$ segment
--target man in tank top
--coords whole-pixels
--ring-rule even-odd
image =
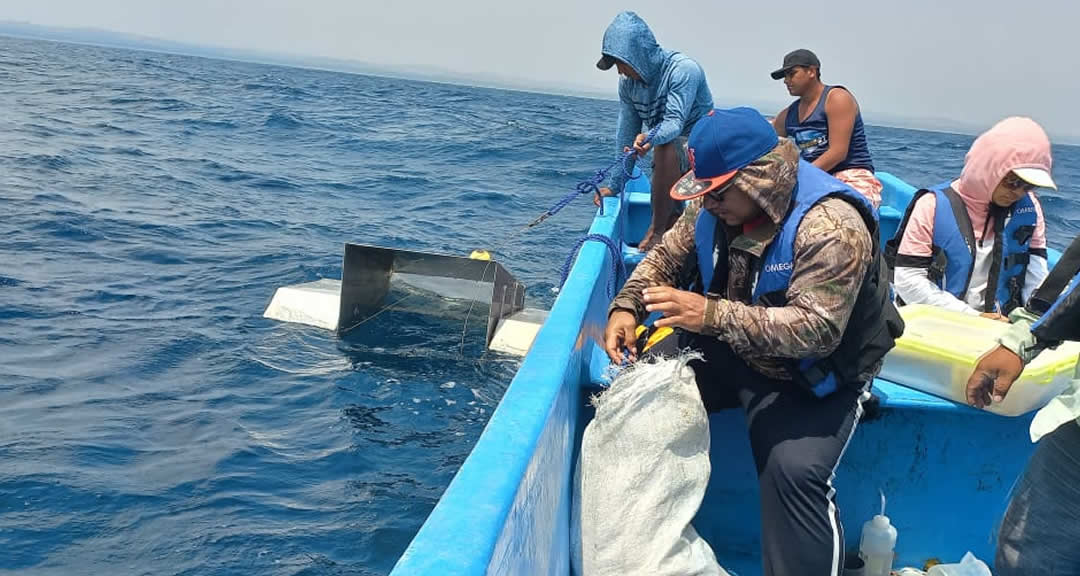
[[[880,205],[882,184],[876,179],[858,104],[852,94],[845,87],[825,85],[821,79],[820,63],[816,55],[808,49],[798,49],[786,55],[781,68],[771,73],[771,77],[776,80],[783,79],[789,93],[799,98],[775,116],[773,126],[779,136],[792,138],[798,147],[802,158],[834,176],[866,196],[876,208]]]

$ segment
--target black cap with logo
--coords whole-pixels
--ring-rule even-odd
[[[820,62],[816,55],[811,51],[806,49],[799,49],[789,53],[784,57],[782,67],[771,73],[772,79],[777,80],[783,78],[790,69],[801,66],[804,67],[816,67],[820,68]]]

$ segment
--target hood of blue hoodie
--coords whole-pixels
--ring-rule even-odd
[[[602,44],[602,54],[613,57],[627,64],[634,69],[646,84],[653,84],[661,74],[666,59],[671,55],[661,48],[647,24],[635,12],[625,11],[618,14],[605,31]]]
[[[603,55],[614,58],[627,64],[641,77],[641,81],[622,76],[619,80],[620,113],[616,131],[616,156],[621,155],[624,147],[631,145],[640,131],[654,129],[653,145],[664,145],[681,136],[687,136],[695,123],[713,108],[712,97],[702,69],[699,64],[683,54],[662,49],[646,23],[634,12],[625,11],[618,14],[605,31],[601,51]],[[617,192],[621,191],[625,182],[625,172],[617,169],[611,179],[611,189]],[[636,161],[632,156],[624,166],[625,170],[631,170]]]

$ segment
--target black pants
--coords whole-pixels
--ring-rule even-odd
[[[834,496],[833,475],[862,413],[862,404],[869,396],[868,391],[845,386],[825,398],[819,398],[789,382],[769,378],[755,371],[736,355],[728,345],[714,338],[678,333],[660,342],[648,352],[670,355],[682,347],[701,351],[705,360],[691,362],[707,412],[740,406],[746,413],[750,440],[759,479],[762,523],[762,559],[764,576],[834,576],[840,574],[844,561],[844,534]]]
[[[1074,576],[1080,573],[1080,427],[1074,422],[1069,422],[1041,438],[1019,482],[1015,488],[1002,523],[996,556],[994,573],[1003,576]]]

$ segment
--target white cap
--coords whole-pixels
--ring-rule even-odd
[[[1015,168],[1012,171],[1016,176],[1028,183],[1037,187],[1057,189],[1056,185],[1048,172],[1039,168]]]

